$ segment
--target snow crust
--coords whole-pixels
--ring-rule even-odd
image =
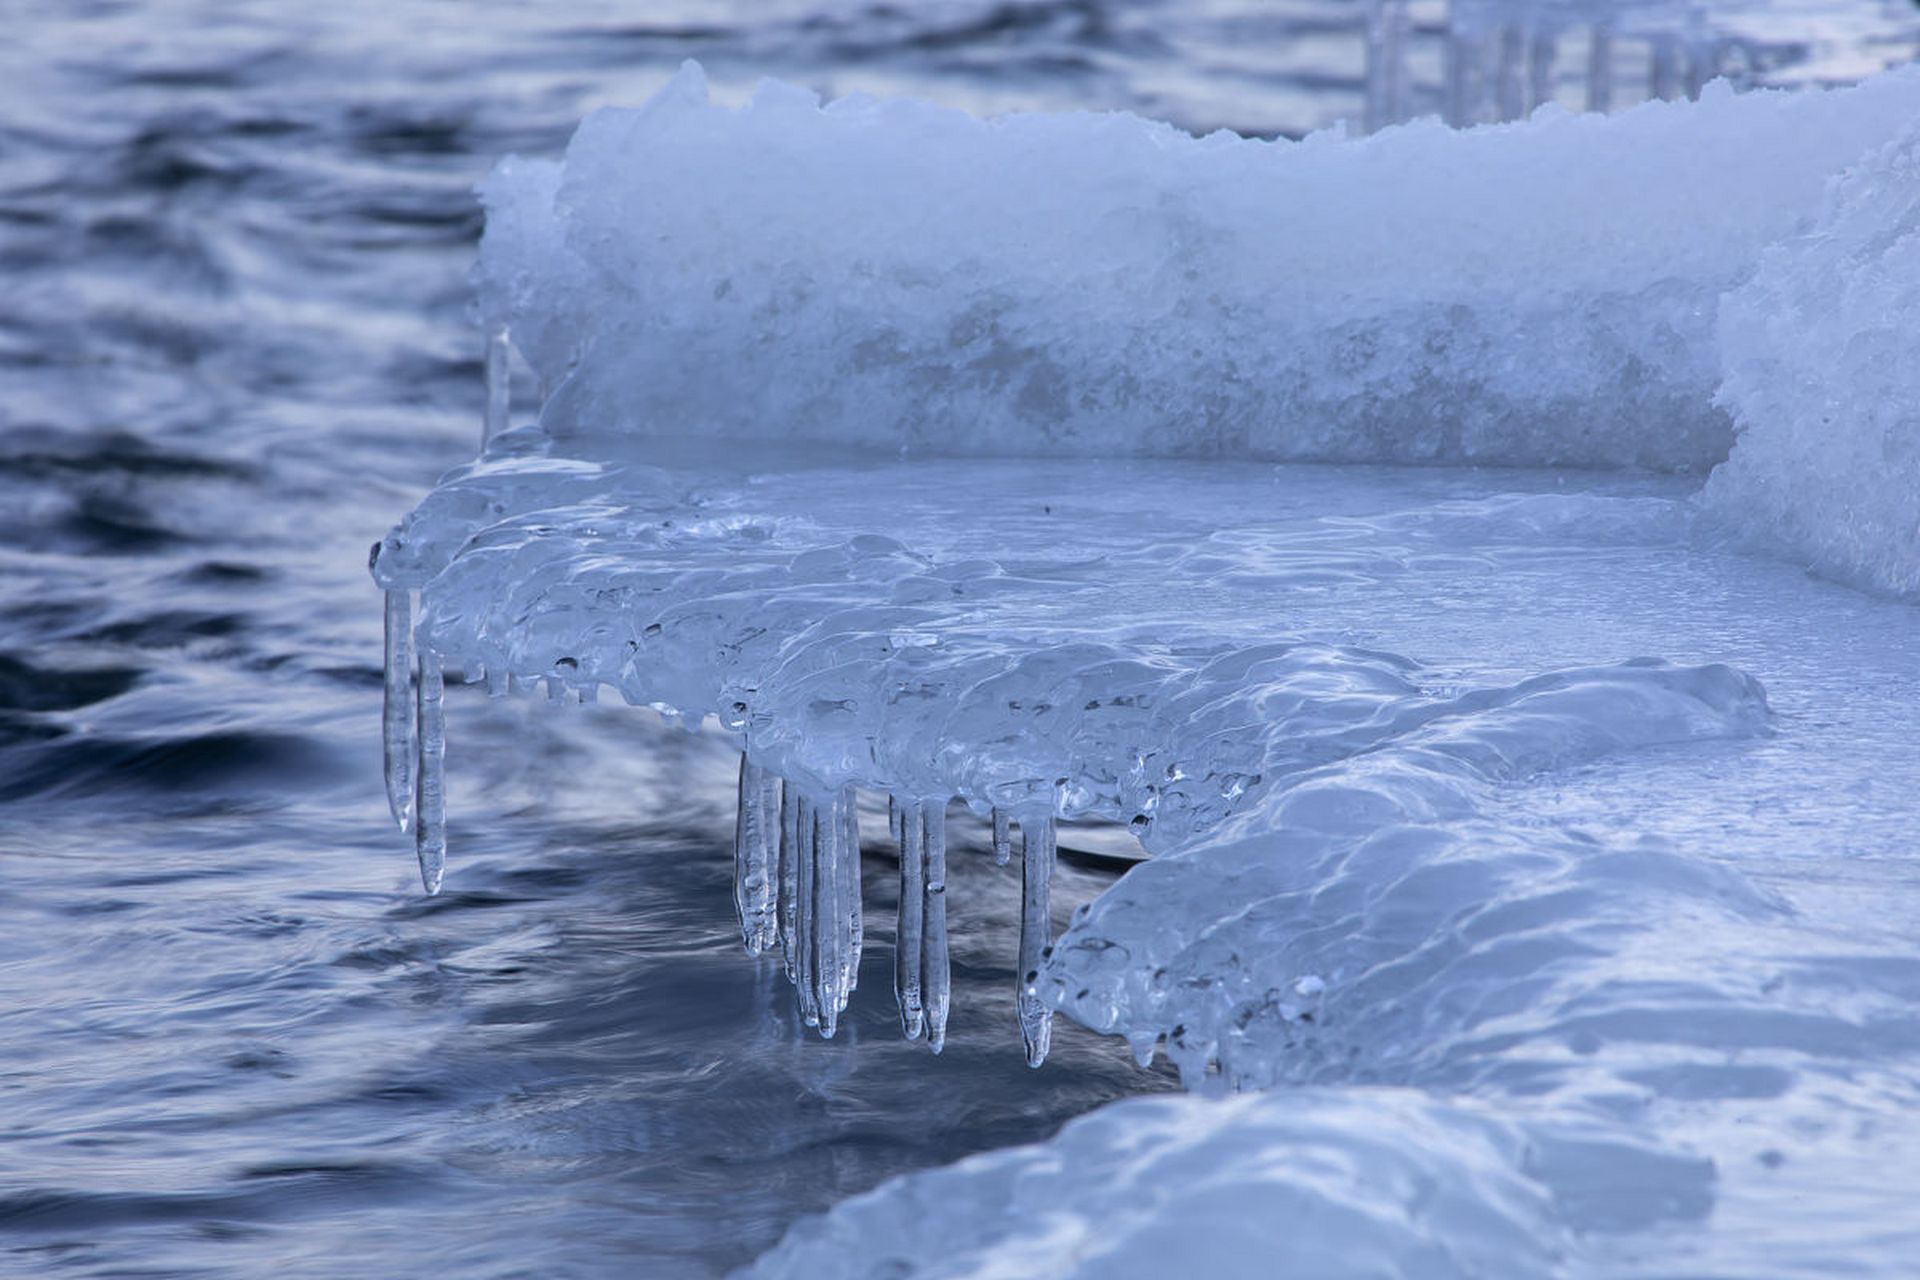
[[[1817,208],[1825,180],[1920,113],[1920,73],[1892,73],[1850,90],[1803,94],[1710,89],[1699,103],[1651,103],[1609,118],[1545,108],[1526,124],[1453,131],[1429,120],[1352,142],[1328,133],[1297,143],[1190,136],[1126,114],[1016,115],[984,120],[918,102],[850,97],[821,106],[811,93],[769,82],[741,109],[711,105],[693,64],[644,108],[600,110],[583,123],[561,164],[512,160],[483,186],[490,219],[477,276],[485,316],[506,325],[552,395],[542,417],[549,432],[816,442],[892,452],[1474,461],[1705,470],[1727,454],[1730,424],[1714,403],[1716,299]]]

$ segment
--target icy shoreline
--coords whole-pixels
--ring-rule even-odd
[[[1602,825],[1538,817],[1621,769],[1649,788],[1694,787],[1704,812],[1720,772],[1773,756],[1775,673],[1799,700],[1828,681],[1755,602],[1770,592],[1817,617],[1823,589],[1727,550],[1758,545],[1891,595],[1915,591],[1916,386],[1893,353],[1915,308],[1917,74],[1892,73],[1853,90],[1706,100],[1453,134],[1423,126],[1283,147],[1180,136],[1121,116],[979,122],[907,103],[834,103],[771,86],[741,113],[710,107],[692,70],[647,107],[584,125],[564,167],[509,162],[491,180],[481,302],[550,388],[539,425],[504,430],[375,549],[374,577],[389,592],[389,784],[432,887],[444,867],[438,684],[442,663],[500,691],[539,681],[558,702],[601,691],[736,735],[742,757],[736,896],[749,950],[782,946],[805,1020],[832,1035],[862,939],[854,788],[893,797],[901,882],[894,985],[904,1031],[939,1047],[946,1017],[945,806],[955,798],[1028,838],[1020,1029],[1037,1064],[1051,1009],[1173,1059],[1190,1088],[1273,1090],[1220,1111],[1201,1098],[1110,1108],[1055,1139],[885,1186],[794,1232],[757,1274],[858,1275],[911,1258],[928,1274],[1166,1274],[1222,1204],[1292,1202],[1330,1274],[1632,1274],[1637,1260],[1758,1257],[1716,1221],[1764,1221],[1776,1181],[1827,1195],[1837,1227],[1769,1258],[1781,1274],[1818,1274],[1868,1229],[1886,1259],[1912,1246],[1863,1184],[1882,1140],[1819,1150],[1770,1183],[1808,1115],[1871,1117],[1890,1134],[1913,1132],[1914,1033],[1905,957],[1845,948],[1742,865],[1782,830],[1622,809]],[[1046,871],[1055,817],[1127,822],[1154,852],[1047,947]],[[1769,796],[1869,783],[1885,757],[1795,728],[1760,788]],[[1838,690],[1851,715],[1898,719],[1900,604],[1867,605],[1857,653],[1883,686]],[[1702,494],[1642,475],[1271,467],[1273,457],[1712,470]],[[1242,1226],[1217,1273],[1268,1274],[1272,1231]],[[1206,1168],[1205,1195],[1162,1198],[1181,1168]],[[1311,1235],[1333,1204],[1359,1214],[1349,1231]],[[1323,1144],[1338,1177],[1298,1153]]]

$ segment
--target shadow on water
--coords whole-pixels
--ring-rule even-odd
[[[70,738],[71,767],[91,775],[92,816],[65,793],[11,805],[2,828],[12,874],[0,952],[9,1168],[0,1174],[0,1257],[55,1273],[221,1276],[379,1274],[707,1276],[750,1261],[792,1222],[892,1175],[1049,1134],[1068,1118],[1120,1095],[1174,1087],[1165,1071],[1138,1071],[1114,1043],[1062,1025],[1044,1070],[1024,1066],[1012,1000],[1019,867],[995,868],[978,825],[955,817],[954,1016],[944,1055],[900,1039],[890,988],[894,861],[870,821],[865,861],[869,931],[859,990],[834,1042],[802,1028],[777,959],[745,957],[731,912],[730,755],[720,742],[661,727],[649,714],[608,708],[562,716],[527,701],[489,703],[470,687],[454,690],[455,867],[442,896],[418,894],[405,842],[369,801],[370,752],[346,735],[372,728],[366,688],[306,694],[307,724],[327,724],[326,700],[351,709],[338,726],[305,734],[329,767],[305,774],[263,751],[267,776],[303,776],[289,805],[265,800],[251,762],[175,771],[121,762],[114,746]],[[1056,904],[1061,920],[1114,874],[1067,865]],[[98,782],[122,769],[142,786],[167,781],[170,810]]]

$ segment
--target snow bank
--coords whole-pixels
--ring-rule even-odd
[[[1718,295],[1748,276],[1763,247],[1796,230],[1818,205],[1825,179],[1920,113],[1920,73],[1892,73],[1850,90],[1808,94],[1708,92],[1700,103],[1651,103],[1609,118],[1543,110],[1527,123],[1456,132],[1427,121],[1352,143],[1327,134],[1296,143],[1191,136],[1126,114],[974,118],[921,103],[852,97],[821,106],[809,92],[769,83],[741,109],[713,106],[692,64],[642,109],[600,111],[583,123],[561,165],[510,160],[484,186],[490,222],[476,279],[487,318],[511,325],[518,346],[553,391],[543,422],[555,436],[609,433],[825,443],[890,453],[1128,455],[1564,464],[1705,470],[1727,454],[1731,429],[1712,395],[1720,373],[1712,329]]]
[[[1718,397],[1741,433],[1730,459],[1713,473],[1705,491],[1706,507],[1738,531],[1829,576],[1909,597],[1920,597],[1920,127],[1909,127],[1902,137],[1834,178],[1813,227],[1767,250],[1753,279],[1723,300],[1718,333],[1726,371]]]

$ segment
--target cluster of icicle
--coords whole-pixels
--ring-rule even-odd
[[[856,791],[849,785],[829,795],[813,795],[741,754],[735,842],[735,904],[746,951],[755,956],[779,949],[804,1022],[830,1039],[857,983],[863,944],[861,852]],[[417,675],[410,591],[396,589],[385,592],[384,767],[390,809],[400,828],[413,835],[423,886],[437,894],[444,880],[446,853],[444,675],[441,655],[425,644],[417,645]],[[946,798],[920,799],[889,796],[890,834],[899,852],[899,888],[893,982],[903,1033],[939,1052],[944,1048],[951,990],[946,901]],[[1050,879],[1055,860],[1055,824],[1050,814],[1021,819],[1023,903],[1019,941],[1017,1010],[1028,1062],[1037,1067],[1046,1059],[1052,1015],[1032,991],[1050,942]],[[995,864],[1010,864],[1013,820],[998,808],[992,814]],[[505,682],[488,680],[490,692],[505,692]]]

